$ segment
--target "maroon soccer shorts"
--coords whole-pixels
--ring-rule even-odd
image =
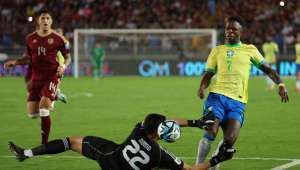
[[[43,96],[44,96],[51,99],[51,101],[57,100],[56,94],[59,87],[60,82],[60,78],[56,77],[55,77],[48,80],[32,80],[31,88],[29,94],[27,102],[34,101],[40,101],[42,97]]]

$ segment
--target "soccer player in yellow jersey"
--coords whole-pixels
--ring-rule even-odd
[[[219,148],[222,144],[231,149],[236,141],[244,121],[244,107],[247,102],[248,96],[247,90],[249,74],[252,64],[253,64],[269,76],[272,80],[278,84],[279,88],[279,94],[281,97],[281,101],[289,101],[288,93],[284,85],[276,71],[272,69],[254,45],[241,44],[240,38],[244,24],[243,20],[238,17],[230,17],[226,25],[225,32],[227,43],[213,48],[207,60],[206,71],[201,81],[197,95],[202,99],[206,98],[204,90],[210,85],[212,77],[217,74],[216,84],[211,87],[210,92],[203,106],[203,115],[210,114],[214,114],[216,118],[213,125],[208,125],[210,130],[206,130],[204,137],[200,140],[198,150],[197,160],[196,164],[200,164],[206,159],[207,155],[210,151],[213,142],[218,133],[219,127],[221,125],[223,132],[223,139],[219,144]],[[214,153],[218,155],[218,150]],[[217,165],[212,168],[217,168]]]
[[[294,57],[296,64],[296,86],[295,90],[299,92],[300,90],[300,34],[298,34],[297,39],[298,43],[295,46],[296,55]]]
[[[62,92],[61,94],[60,88],[58,88],[57,93],[58,99],[65,103],[67,103],[67,98]],[[57,56],[58,62],[59,60],[59,65],[62,66],[64,64],[65,60],[61,52],[59,51],[58,50]],[[60,28],[58,28],[54,30],[60,35],[63,36],[63,30]],[[52,101],[50,108],[50,111],[53,111],[55,103],[55,101]],[[67,45],[69,46],[69,42],[70,41],[66,40],[67,41]]]
[[[279,51],[278,46],[275,42],[272,41],[273,37],[271,35],[267,35],[266,38],[267,42],[263,44],[263,47],[264,57],[267,63],[272,67],[274,65],[276,65],[276,59],[278,55]],[[274,88],[274,83],[272,79],[267,76],[267,83],[268,87],[267,90],[273,90]]]

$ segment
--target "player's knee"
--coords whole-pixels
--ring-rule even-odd
[[[47,109],[47,107],[43,105],[38,108],[40,109]]]
[[[34,115],[28,114],[29,118],[33,119],[37,119],[40,115],[39,113],[36,114],[32,114]]]
[[[69,137],[70,147],[72,150],[77,151],[80,145],[82,145],[82,141],[78,139],[80,139],[80,137],[76,136],[72,136],[74,137]]]
[[[214,138],[217,136],[218,132],[218,128],[209,127],[210,129],[206,131],[206,134]]]
[[[233,146],[237,138],[234,134],[232,134],[224,136],[224,143],[226,143],[226,145],[231,146]]]
[[[80,137],[76,136],[72,136],[74,137],[69,137],[69,139],[71,146],[77,143],[79,143],[78,138]]]

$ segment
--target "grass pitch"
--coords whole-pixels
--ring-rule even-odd
[[[158,113],[170,117],[189,119],[197,119],[202,117],[202,107],[205,100],[200,100],[196,95],[200,82],[200,77],[121,77],[114,76],[105,78],[96,82],[92,77],[81,77],[77,79],[70,77],[64,77],[61,84],[61,91],[68,96],[68,103],[56,102],[54,111],[50,113],[52,124],[49,140],[59,139],[63,137],[92,135],[102,137],[120,143],[125,140],[132,130],[136,123],[143,121],[148,113]],[[299,146],[300,94],[294,91],[295,79],[283,79],[290,95],[290,103],[282,104],[276,88],[272,91],[266,91],[266,79],[250,78],[248,87],[249,99],[246,108],[244,125],[235,146],[237,152],[234,157],[243,159],[234,159],[221,164],[221,170],[236,170],[271,169],[292,162],[292,160],[279,160],[276,158],[289,159],[299,159]],[[12,141],[24,149],[32,148],[37,146],[41,143],[40,128],[40,118],[33,120],[28,118],[26,108],[27,96],[23,77],[1,77],[0,83],[0,170],[28,169],[33,170],[74,169],[100,169],[97,162],[84,158],[73,151],[69,151],[49,157],[33,157],[21,163],[17,162],[7,147],[8,141]],[[194,165],[197,152],[198,144],[204,133],[200,128],[182,128],[182,134],[180,139],[174,143],[170,144],[160,141],[159,144],[165,147],[190,165]],[[218,142],[223,138],[221,129],[211,150],[216,149]],[[300,163],[287,169],[300,169]],[[252,158],[272,158],[267,160]],[[211,84],[215,83],[214,79]]]

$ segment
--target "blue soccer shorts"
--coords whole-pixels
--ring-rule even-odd
[[[228,119],[233,118],[238,120],[241,124],[242,127],[244,122],[245,103],[240,102],[236,100],[232,99],[220,94],[210,92],[207,99],[206,100],[203,107],[203,116],[204,116],[210,111],[212,111],[211,115],[212,114],[214,114],[220,121],[220,125],[224,119]]]
[[[300,71],[300,64],[297,64],[296,62],[296,72],[299,71]]]

